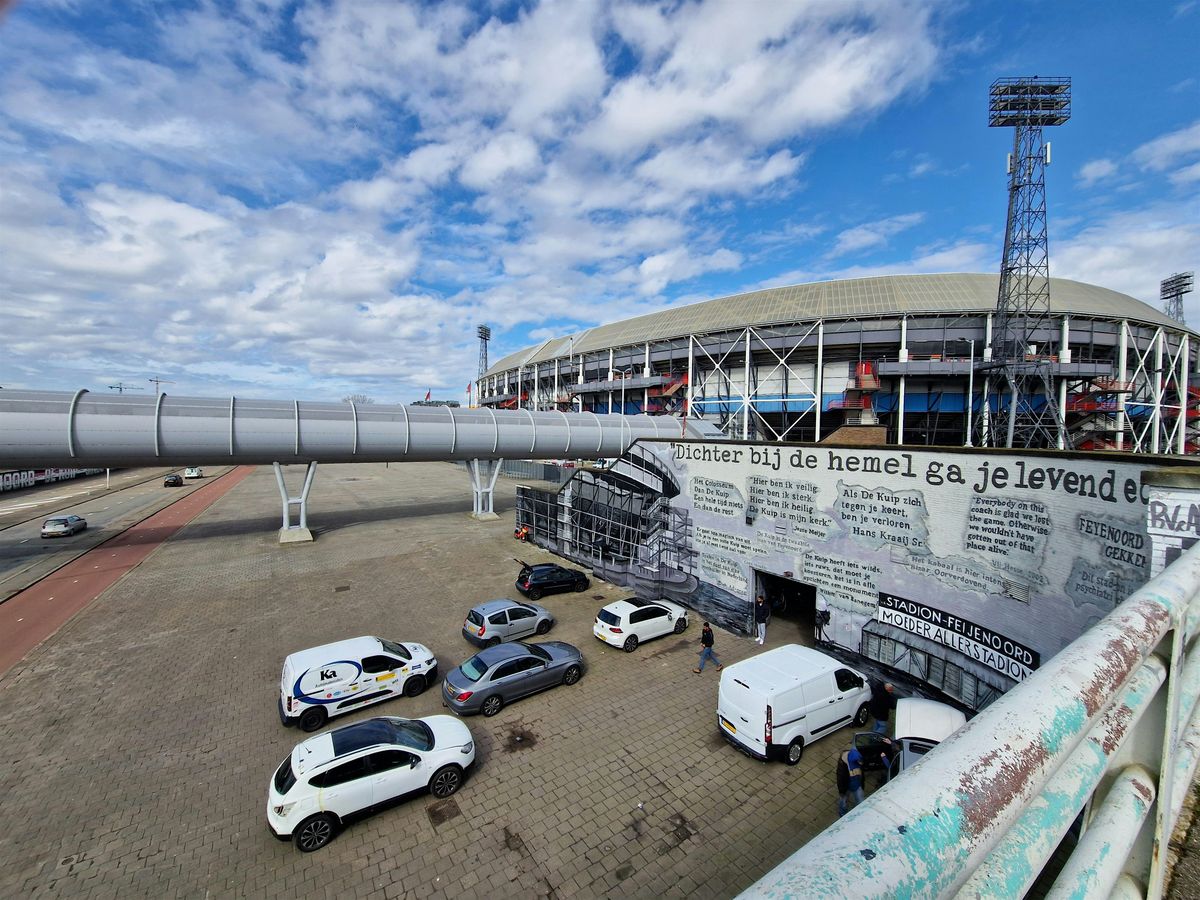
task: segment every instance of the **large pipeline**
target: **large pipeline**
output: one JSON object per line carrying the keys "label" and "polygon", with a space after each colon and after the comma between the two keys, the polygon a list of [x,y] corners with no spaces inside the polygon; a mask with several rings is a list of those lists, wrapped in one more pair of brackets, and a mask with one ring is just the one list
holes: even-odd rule
{"label": "large pipeline", "polygon": [[85,390],[74,392],[0,390],[0,466],[124,467],[158,465],[385,462],[441,460],[587,458],[619,456],[638,438],[723,438],[712,423],[658,416],[417,406],[221,398],[92,394]]}

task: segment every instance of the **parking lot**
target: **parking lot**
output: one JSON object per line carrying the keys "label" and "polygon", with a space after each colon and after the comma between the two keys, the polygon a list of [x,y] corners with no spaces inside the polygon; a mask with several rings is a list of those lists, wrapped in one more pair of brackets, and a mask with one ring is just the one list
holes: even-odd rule
{"label": "parking lot", "polygon": [[[466,718],[478,746],[477,762],[461,791],[445,802],[420,796],[351,826],[323,850],[305,855],[270,835],[264,818],[268,777],[303,734],[281,726],[276,713],[280,662],[290,651],[362,633],[425,643],[436,653],[442,674],[475,651],[459,634],[466,609],[488,598],[514,596],[515,556],[535,563],[555,558],[512,537],[513,481],[496,483],[498,522],[473,522],[467,475],[448,463],[321,466],[310,499],[309,524],[319,536],[314,544],[278,544],[279,496],[270,467],[260,467],[9,672],[3,679],[0,787],[7,824],[0,838],[0,896],[559,897],[731,896],[746,887],[835,818],[835,756],[849,745],[851,728],[817,742],[796,767],[756,762],[729,747],[715,727],[717,671],[694,675],[701,627],[653,641],[628,654],[601,644],[590,633],[596,610],[627,592],[599,581],[587,593],[562,593],[541,599],[559,621],[547,637],[581,647],[589,668],[581,681],[513,703],[493,718]],[[340,724],[375,715],[421,716],[443,712],[437,688],[416,698],[392,701],[334,720]],[[715,651],[726,665],[760,651],[754,641],[717,630]],[[812,637],[781,621],[768,630],[768,647]]]}

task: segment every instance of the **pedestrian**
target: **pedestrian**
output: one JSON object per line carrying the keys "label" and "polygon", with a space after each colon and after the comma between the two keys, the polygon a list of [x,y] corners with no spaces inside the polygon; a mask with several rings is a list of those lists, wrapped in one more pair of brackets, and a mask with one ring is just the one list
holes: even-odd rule
{"label": "pedestrian", "polygon": [[892,683],[884,683],[881,688],[877,686],[873,686],[871,699],[869,703],[869,711],[875,719],[874,732],[886,735],[890,713],[896,707],[896,699],[894,695],[894,687]]}
{"label": "pedestrian", "polygon": [[698,666],[693,671],[697,674],[701,673],[706,662],[710,660],[714,663],[719,672],[723,667],[713,650],[714,636],[710,625],[706,620],[703,624],[700,640],[702,647],[700,653]]}
{"label": "pedestrian", "polygon": [[863,762],[861,754],[856,747],[852,747],[847,751],[842,753],[837,764],[836,779],[839,796],[837,805],[839,817],[845,815],[848,810],[852,797],[856,805],[864,803],[863,774]]}
{"label": "pedestrian", "polygon": [[757,597],[754,609],[754,620],[756,625],[757,635],[756,642],[761,645],[765,644],[766,629],[770,616],[770,608],[765,602],[763,595],[759,594]]}
{"label": "pedestrian", "polygon": [[828,603],[824,596],[819,596],[816,603],[816,609],[814,619],[814,638],[819,643],[827,641],[824,629],[829,623],[831,618],[831,614],[828,607]]}

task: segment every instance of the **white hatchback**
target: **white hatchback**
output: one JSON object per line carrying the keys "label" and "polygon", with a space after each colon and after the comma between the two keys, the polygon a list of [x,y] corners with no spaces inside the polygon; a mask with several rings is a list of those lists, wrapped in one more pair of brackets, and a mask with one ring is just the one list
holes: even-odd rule
{"label": "white hatchback", "polygon": [[633,652],[641,642],[671,633],[682,634],[688,626],[688,612],[684,607],[663,599],[650,601],[635,597],[631,597],[607,605],[600,610],[594,622],[593,633],[599,639],[611,645],[620,647],[627,652]]}
{"label": "white hatchback", "polygon": [[475,756],[475,747],[468,727],[452,715],[439,715],[418,719],[387,717],[372,718],[317,735],[298,744],[275,772],[268,787],[267,820],[272,831],[280,840],[291,840],[301,852],[311,852],[325,846],[342,826],[399,797],[426,789],[438,799],[455,794]]}

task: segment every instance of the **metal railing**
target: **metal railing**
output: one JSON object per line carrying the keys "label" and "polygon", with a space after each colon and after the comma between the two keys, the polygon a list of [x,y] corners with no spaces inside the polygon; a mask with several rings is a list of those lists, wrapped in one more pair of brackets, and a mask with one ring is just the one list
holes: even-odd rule
{"label": "metal railing", "polygon": [[1168,844],[1200,756],[1200,654],[1190,652],[1200,616],[1200,546],[1196,546],[913,767],[828,828],[744,892],[741,897],[896,897],[1021,897],[1037,879],[1078,819],[1083,831],[1046,896],[1053,897],[1162,896],[1168,863]]}

